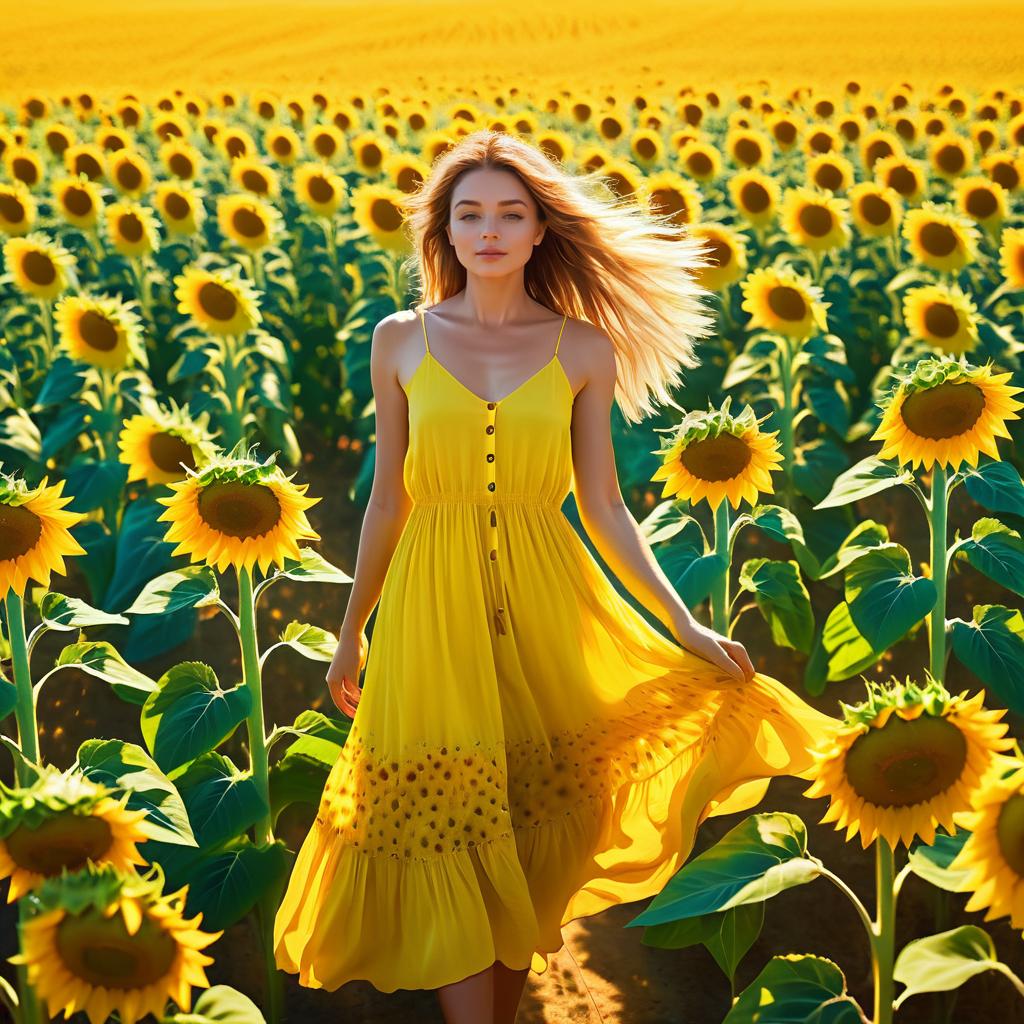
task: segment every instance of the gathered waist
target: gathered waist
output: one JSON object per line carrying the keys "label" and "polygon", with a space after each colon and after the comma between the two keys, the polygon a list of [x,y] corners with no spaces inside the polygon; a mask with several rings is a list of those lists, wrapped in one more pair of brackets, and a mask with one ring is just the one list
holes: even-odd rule
{"label": "gathered waist", "polygon": [[508,505],[518,505],[532,507],[545,507],[560,511],[562,504],[560,500],[529,494],[505,494],[472,492],[470,493],[450,493],[438,495],[413,496],[413,505],[439,505],[443,504],[466,505],[477,505],[485,507]]}

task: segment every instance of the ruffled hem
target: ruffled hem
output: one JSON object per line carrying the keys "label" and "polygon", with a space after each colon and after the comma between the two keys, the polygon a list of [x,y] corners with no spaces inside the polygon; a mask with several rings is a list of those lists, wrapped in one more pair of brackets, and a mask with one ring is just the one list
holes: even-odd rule
{"label": "ruffled hem", "polygon": [[722,703],[701,739],[645,777],[631,780],[546,821],[525,825],[467,848],[424,857],[400,857],[354,849],[318,818],[301,846],[275,922],[275,956],[279,969],[298,974],[300,985],[332,991],[351,980],[365,980],[385,994],[401,989],[435,989],[483,970],[497,960],[514,969],[529,967],[538,975],[547,969],[549,956],[563,948],[561,928],[569,922],[657,894],[690,855],[698,826],[708,817],[750,809],[760,803],[775,775],[809,776],[812,766],[811,747],[836,720],[816,710],[771,677],[758,674],[751,685],[724,691]]}

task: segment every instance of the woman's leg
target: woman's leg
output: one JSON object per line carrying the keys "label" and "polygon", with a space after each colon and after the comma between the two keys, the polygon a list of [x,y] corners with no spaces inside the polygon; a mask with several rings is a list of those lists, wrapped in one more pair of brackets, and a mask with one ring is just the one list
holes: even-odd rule
{"label": "woman's leg", "polygon": [[491,966],[457,982],[442,986],[436,990],[446,1024],[491,1024],[494,1009],[494,981]]}
{"label": "woman's leg", "polygon": [[514,970],[497,960],[493,965],[493,979],[494,1005],[493,1024],[515,1024],[519,1004],[530,968]]}

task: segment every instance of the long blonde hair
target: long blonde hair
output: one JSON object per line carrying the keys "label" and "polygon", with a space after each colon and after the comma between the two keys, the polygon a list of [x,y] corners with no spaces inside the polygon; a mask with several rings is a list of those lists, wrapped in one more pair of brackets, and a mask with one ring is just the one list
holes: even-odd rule
{"label": "long blonde hair", "polygon": [[532,145],[500,131],[482,130],[467,135],[437,159],[423,187],[402,202],[414,249],[407,262],[420,285],[420,305],[429,307],[465,288],[466,272],[445,235],[453,189],[463,172],[484,167],[515,172],[532,195],[547,229],[524,269],[525,290],[536,301],[557,312],[600,326],[615,346],[618,370],[615,396],[625,420],[635,423],[654,412],[656,403],[679,408],[670,391],[682,380],[682,369],[699,366],[694,350],[696,341],[713,333],[715,318],[703,305],[703,297],[711,294],[698,283],[693,270],[712,264],[706,242],[666,215],[652,214],[633,201],[602,190],[601,171],[573,175]]}

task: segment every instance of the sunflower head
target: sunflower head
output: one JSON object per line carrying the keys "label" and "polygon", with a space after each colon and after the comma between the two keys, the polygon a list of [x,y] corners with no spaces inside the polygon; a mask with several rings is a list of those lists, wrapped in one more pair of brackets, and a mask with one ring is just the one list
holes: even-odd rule
{"label": "sunflower head", "polygon": [[12,237],[5,242],[3,248],[7,268],[19,290],[27,295],[43,301],[54,299],[70,287],[76,287],[75,258],[69,251],[40,232],[33,232],[23,237]]}
{"label": "sunflower head", "polygon": [[314,213],[323,217],[331,217],[337,212],[347,192],[347,187],[343,178],[331,170],[326,164],[307,162],[297,168],[294,175],[294,186],[297,199]]}
{"label": "sunflower head", "polygon": [[926,199],[922,205],[909,211],[906,215],[902,230],[913,258],[918,262],[932,269],[944,272],[957,272],[977,258],[979,231],[967,217],[947,209],[932,201]]}
{"label": "sunflower head", "polygon": [[302,560],[298,540],[320,540],[320,535],[311,528],[304,511],[322,499],[304,497],[309,485],[294,485],[275,463],[276,453],[263,464],[250,452],[244,452],[241,440],[231,452],[209,458],[198,472],[186,469],[185,480],[168,483],[173,495],[155,499],[168,507],[157,519],[171,521],[164,540],[178,543],[171,555],[187,554],[192,562],[205,562],[222,571],[230,567],[250,573],[256,563],[265,575],[273,562],[283,567],[286,559]]}
{"label": "sunflower head", "polygon": [[269,203],[252,194],[240,193],[220,197],[217,206],[218,221],[223,234],[238,245],[250,251],[259,251],[271,243],[278,232],[282,221],[280,213]]}
{"label": "sunflower head", "polygon": [[121,370],[131,362],[144,366],[148,364],[143,338],[141,320],[129,304],[114,296],[93,297],[85,294],[63,296],[54,306],[54,318],[61,344],[71,358],[110,371]]}
{"label": "sunflower head", "polygon": [[8,960],[27,968],[29,982],[53,1018],[63,1010],[67,1016],[80,1011],[87,1015],[91,1024],[104,1024],[115,1011],[122,1024],[133,1024],[151,1015],[158,1020],[166,1017],[169,998],[184,1011],[191,1011],[192,987],[210,987],[204,970],[214,959],[201,951],[224,933],[199,931],[201,913],[187,920],[183,916],[188,886],[168,896],[162,892],[166,880],[160,864],[154,864],[143,874],[120,870],[110,863],[98,865],[89,862],[77,871],[48,879],[40,887],[19,926],[21,952]]}
{"label": "sunflower head", "polygon": [[143,396],[140,402],[140,413],[126,419],[118,438],[119,460],[129,467],[127,481],[142,479],[149,485],[159,485],[183,479],[186,469],[193,470],[215,454],[215,447],[206,428],[210,412],[204,412],[197,418],[191,417],[186,406],[180,408],[173,398],[168,398],[170,409],[165,409],[149,396]]}
{"label": "sunflower head", "polygon": [[762,433],[752,408],[747,405],[738,417],[730,413],[731,396],[727,396],[721,408],[691,411],[672,432],[666,446],[652,453],[661,456],[662,464],[650,479],[664,482],[662,497],[670,496],[695,502],[705,498],[714,511],[725,497],[736,509],[744,499],[755,505],[759,491],[772,492],[774,487],[769,472],[779,471],[783,456],[778,450],[777,433]]}
{"label": "sunflower head", "polygon": [[239,188],[253,195],[265,198],[277,196],[280,192],[279,177],[277,172],[259,157],[247,156],[233,162],[230,171],[231,180]]}
{"label": "sunflower head", "polygon": [[847,221],[849,202],[824,190],[805,186],[798,186],[787,191],[781,210],[782,226],[793,245],[803,247],[818,253],[847,247],[851,236]]}
{"label": "sunflower head", "polygon": [[28,188],[20,180],[7,183],[0,183],[0,232],[10,236],[20,236],[26,234],[35,222],[37,209],[35,200]]}
{"label": "sunflower head", "polygon": [[894,847],[900,840],[908,846],[916,835],[926,844],[933,843],[937,824],[951,831],[955,828],[953,815],[970,807],[970,796],[998,753],[1012,746],[1003,709],[983,709],[983,690],[968,699],[965,692],[954,696],[925,670],[925,684],[891,678],[891,685],[865,680],[868,697],[858,705],[841,704],[844,719],[813,750],[812,784],[803,794],[809,797],[828,796],[831,802],[821,823],[834,821],[836,829],[847,829],[847,841],[858,832],[863,849],[880,837]]}
{"label": "sunflower head", "polygon": [[695,278],[700,285],[709,291],[721,292],[729,285],[743,277],[747,270],[747,252],[744,235],[728,225],[700,223],[688,230],[693,237],[703,240],[706,255],[711,262],[707,265],[695,267]]}
{"label": "sunflower head", "polygon": [[53,190],[56,204],[63,218],[70,223],[81,228],[95,228],[104,205],[100,186],[83,175],[76,177],[67,176],[56,183]]}
{"label": "sunflower head", "polygon": [[188,236],[195,235],[205,220],[206,213],[199,189],[185,182],[162,181],[156,185],[154,204],[170,234],[180,236]]}
{"label": "sunflower head", "polygon": [[1024,228],[1008,228],[1003,230],[1001,237],[1001,245],[999,251],[1001,271],[1009,288],[1016,290],[1024,289]]}
{"label": "sunflower head", "polygon": [[855,184],[849,191],[850,210],[853,221],[861,235],[869,238],[892,237],[897,232],[903,206],[901,198],[897,192],[887,186],[867,181]]}
{"label": "sunflower head", "polygon": [[923,286],[909,290],[905,297],[903,306],[904,320],[912,337],[920,339],[936,349],[948,354],[959,355],[971,351],[978,344],[978,312],[973,300],[956,285],[935,284]]}
{"label": "sunflower head", "polygon": [[105,210],[107,233],[112,246],[121,254],[130,257],[139,257],[153,252],[159,247],[160,241],[159,223],[152,210],[137,201],[126,199],[112,204]]}
{"label": "sunflower head", "polygon": [[939,355],[920,360],[914,367],[902,373],[897,371],[890,392],[878,402],[884,416],[871,439],[884,442],[878,457],[928,469],[937,462],[955,472],[965,461],[976,468],[981,451],[1000,460],[996,436],[1011,437],[1005,425],[1007,420],[1019,418],[1016,410],[1024,405],[1012,397],[1024,389],[1007,384],[1013,373],[994,374],[991,361],[981,368],[968,363],[965,357]]}
{"label": "sunflower head", "polygon": [[241,277],[237,264],[221,270],[210,270],[191,265],[175,279],[178,311],[190,316],[206,332],[217,335],[244,335],[262,320],[257,300],[258,294],[249,281]]}
{"label": "sunflower head", "polygon": [[728,186],[733,205],[746,221],[758,228],[766,228],[775,218],[782,193],[782,188],[777,179],[757,168],[749,168],[729,177]]}
{"label": "sunflower head", "polygon": [[10,788],[0,782],[0,878],[11,878],[7,901],[12,902],[64,870],[75,871],[88,861],[109,863],[124,870],[146,862],[136,845],[147,840],[150,834],[143,823],[149,813],[144,810],[129,810],[126,806],[130,793],[115,800],[108,788],[76,772],[64,773],[45,765],[36,781],[29,786]]}
{"label": "sunflower head", "polygon": [[129,149],[121,149],[107,157],[107,175],[109,179],[122,194],[137,200],[149,189],[153,176],[149,163],[141,154]]}
{"label": "sunflower head", "polygon": [[353,216],[357,224],[384,249],[402,252],[408,251],[412,246],[406,230],[405,209],[405,194],[394,187],[378,183],[368,182],[355,189],[352,200]]}
{"label": "sunflower head", "polygon": [[790,267],[758,267],[741,282],[744,299],[740,307],[751,314],[750,328],[761,328],[803,341],[818,332],[827,330],[826,310],[831,304],[822,301],[822,289]]}

